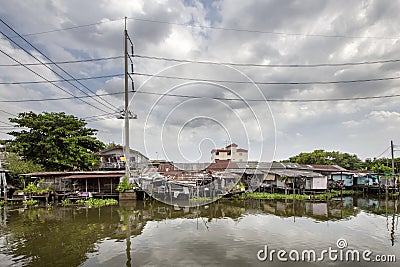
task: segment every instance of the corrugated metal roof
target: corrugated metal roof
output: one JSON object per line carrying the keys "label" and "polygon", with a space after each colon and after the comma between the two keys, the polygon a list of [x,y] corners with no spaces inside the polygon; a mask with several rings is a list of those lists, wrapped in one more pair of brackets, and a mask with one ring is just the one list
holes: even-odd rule
{"label": "corrugated metal roof", "polygon": [[175,170],[190,171],[194,171],[198,172],[200,171],[204,171],[209,167],[211,163],[174,163],[173,165],[175,166]]}
{"label": "corrugated metal roof", "polygon": [[284,169],[282,170],[270,170],[268,173],[276,174],[280,176],[293,177],[324,177],[323,175],[315,172],[299,170],[289,169]]}
{"label": "corrugated metal roof", "polygon": [[109,179],[115,178],[119,178],[123,176],[123,174],[117,174],[113,173],[115,174],[80,174],[72,175],[64,177],[66,179],[86,179],[103,178],[111,178]]}
{"label": "corrugated metal roof", "polygon": [[288,169],[303,169],[305,168],[301,165],[297,163],[283,162],[284,163],[280,163]]}
{"label": "corrugated metal roof", "polygon": [[62,176],[81,175],[93,175],[112,174],[122,174],[122,175],[126,172],[123,170],[121,171],[86,171],[66,172],[36,172],[32,173],[24,174],[24,176],[38,177],[55,176]]}
{"label": "corrugated metal roof", "polygon": [[322,171],[346,171],[348,170],[344,168],[337,165],[329,165],[311,164],[301,164],[300,166],[306,169]]}

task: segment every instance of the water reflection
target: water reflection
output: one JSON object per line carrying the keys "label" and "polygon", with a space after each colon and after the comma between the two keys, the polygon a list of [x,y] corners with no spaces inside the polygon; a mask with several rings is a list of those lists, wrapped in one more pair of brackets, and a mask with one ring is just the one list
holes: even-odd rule
{"label": "water reflection", "polygon": [[[22,209],[4,208],[1,212],[0,244],[1,248],[0,259],[0,266],[16,264],[23,266],[78,266],[82,265],[93,266],[101,264],[108,266],[134,265],[134,262],[144,264],[155,264],[151,261],[143,261],[150,249],[157,249],[147,243],[156,240],[168,247],[176,245],[160,242],[166,237],[177,242],[187,238],[196,230],[204,234],[196,235],[197,241],[189,244],[184,249],[193,248],[201,255],[205,252],[210,253],[208,245],[212,243],[220,249],[225,246],[248,247],[248,254],[252,255],[254,245],[261,245],[263,240],[279,239],[279,244],[286,243],[289,238],[297,246],[310,246],[307,240],[315,239],[314,243],[330,240],[332,233],[324,233],[323,241],[310,233],[321,231],[320,223],[335,223],[339,232],[361,240],[357,233],[368,235],[372,223],[382,232],[372,236],[382,243],[380,250],[385,250],[385,239],[390,241],[391,246],[398,245],[398,224],[399,202],[394,200],[346,197],[342,199],[338,198],[328,202],[273,200],[223,200],[204,206],[183,208],[176,206],[170,206],[156,201],[146,202],[140,201],[129,203],[122,203],[118,206],[93,209],[82,208]],[[166,227],[163,233],[153,229]],[[241,244],[236,243],[236,236],[240,236]],[[187,256],[181,255],[183,262],[187,262]],[[230,263],[227,261],[220,261],[222,265]],[[250,258],[242,258],[244,264]],[[207,257],[217,257],[215,254]],[[241,263],[239,260],[231,263]],[[292,229],[285,229],[288,225]],[[136,254],[144,257],[135,257]],[[205,235],[202,231],[209,232]]]}

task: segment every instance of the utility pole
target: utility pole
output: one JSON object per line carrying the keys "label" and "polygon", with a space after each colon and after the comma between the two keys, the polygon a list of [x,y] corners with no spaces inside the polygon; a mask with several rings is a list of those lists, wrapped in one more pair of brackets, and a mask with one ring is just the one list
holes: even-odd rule
{"label": "utility pole", "polygon": [[394,186],[394,187],[397,192],[397,179],[395,174],[395,170],[394,153],[394,148],[393,141],[391,141],[391,151],[392,167],[392,171]]}
{"label": "utility pole", "polygon": [[129,107],[128,90],[128,39],[127,24],[126,26],[127,21],[127,17],[125,17],[124,43],[124,65],[125,73],[124,77],[125,81],[124,80],[125,96],[124,110],[124,114],[125,144],[125,173],[126,177],[130,178],[130,154],[129,133],[129,112],[128,105]]}
{"label": "utility pole", "polygon": [[395,174],[394,159],[394,148],[393,141],[391,141],[391,151],[392,167],[392,173],[394,177]]}

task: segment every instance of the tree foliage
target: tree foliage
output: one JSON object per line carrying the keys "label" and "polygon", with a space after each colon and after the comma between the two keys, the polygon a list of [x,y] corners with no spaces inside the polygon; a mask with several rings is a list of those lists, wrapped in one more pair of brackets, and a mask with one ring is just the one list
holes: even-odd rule
{"label": "tree foliage", "polygon": [[[391,159],[386,158],[372,159],[368,158],[364,161],[360,160],[356,155],[353,155],[336,151],[331,152],[322,150],[315,150],[312,152],[307,152],[288,158],[290,159],[283,162],[290,162],[302,164],[313,164],[332,165],[336,165],[340,166],[349,170],[370,170],[376,173],[392,173],[391,164]],[[395,166],[395,173],[399,173],[400,169],[400,158],[394,158]]]}
{"label": "tree foliage", "polygon": [[84,170],[91,169],[97,161],[93,153],[104,148],[104,144],[95,137],[97,130],[90,128],[86,128],[86,123],[82,120],[72,115],[67,115],[64,113],[45,112],[38,114],[32,112],[20,113],[17,118],[11,118],[10,122],[17,124],[22,130],[8,133],[16,138],[9,141],[11,148],[25,159],[29,160],[41,165],[47,170],[56,170],[60,171],[67,170]]}
{"label": "tree foliage", "polygon": [[337,165],[347,169],[352,170],[363,169],[364,165],[363,161],[359,159],[356,155],[352,155],[348,153],[343,153],[336,151],[331,152],[322,150],[314,150],[313,152],[309,152],[301,153],[293,157],[289,158],[289,162],[292,162],[302,164],[312,164],[333,165]]}
{"label": "tree foliage", "polygon": [[44,171],[44,167],[39,164],[37,164],[30,160],[26,160],[13,153],[8,153],[6,157],[5,158],[5,168],[10,171],[10,175],[11,181],[13,185],[18,187],[22,187],[23,182],[19,175],[28,173]]}

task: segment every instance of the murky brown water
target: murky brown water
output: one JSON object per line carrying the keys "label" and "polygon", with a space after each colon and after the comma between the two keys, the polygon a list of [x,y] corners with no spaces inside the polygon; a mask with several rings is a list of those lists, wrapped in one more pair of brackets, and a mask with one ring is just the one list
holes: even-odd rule
{"label": "murky brown water", "polygon": [[[0,266],[249,266],[289,266],[294,264],[308,266],[342,265],[355,266],[397,266],[400,259],[399,201],[348,197],[327,202],[246,200],[242,201],[224,200],[201,207],[189,208],[181,208],[170,206],[157,202],[145,202],[139,201],[118,206],[86,209],[68,208],[63,207],[47,209],[43,208],[21,209],[7,207],[1,210],[0,253]],[[371,259],[378,254],[387,255],[395,255],[397,263],[357,262],[346,262],[338,260],[330,260],[326,253],[322,262],[293,262],[288,254],[292,250],[297,250],[300,254],[305,250],[315,250],[318,258],[322,250],[331,248],[339,251],[336,243],[339,238],[344,238],[349,246],[340,250],[345,252],[350,249],[360,251],[371,250],[372,254]],[[265,250],[266,245],[268,250],[285,250],[287,262],[279,261],[275,253],[273,260],[260,261],[256,254],[261,250]],[[266,255],[262,251],[260,256]]]}

